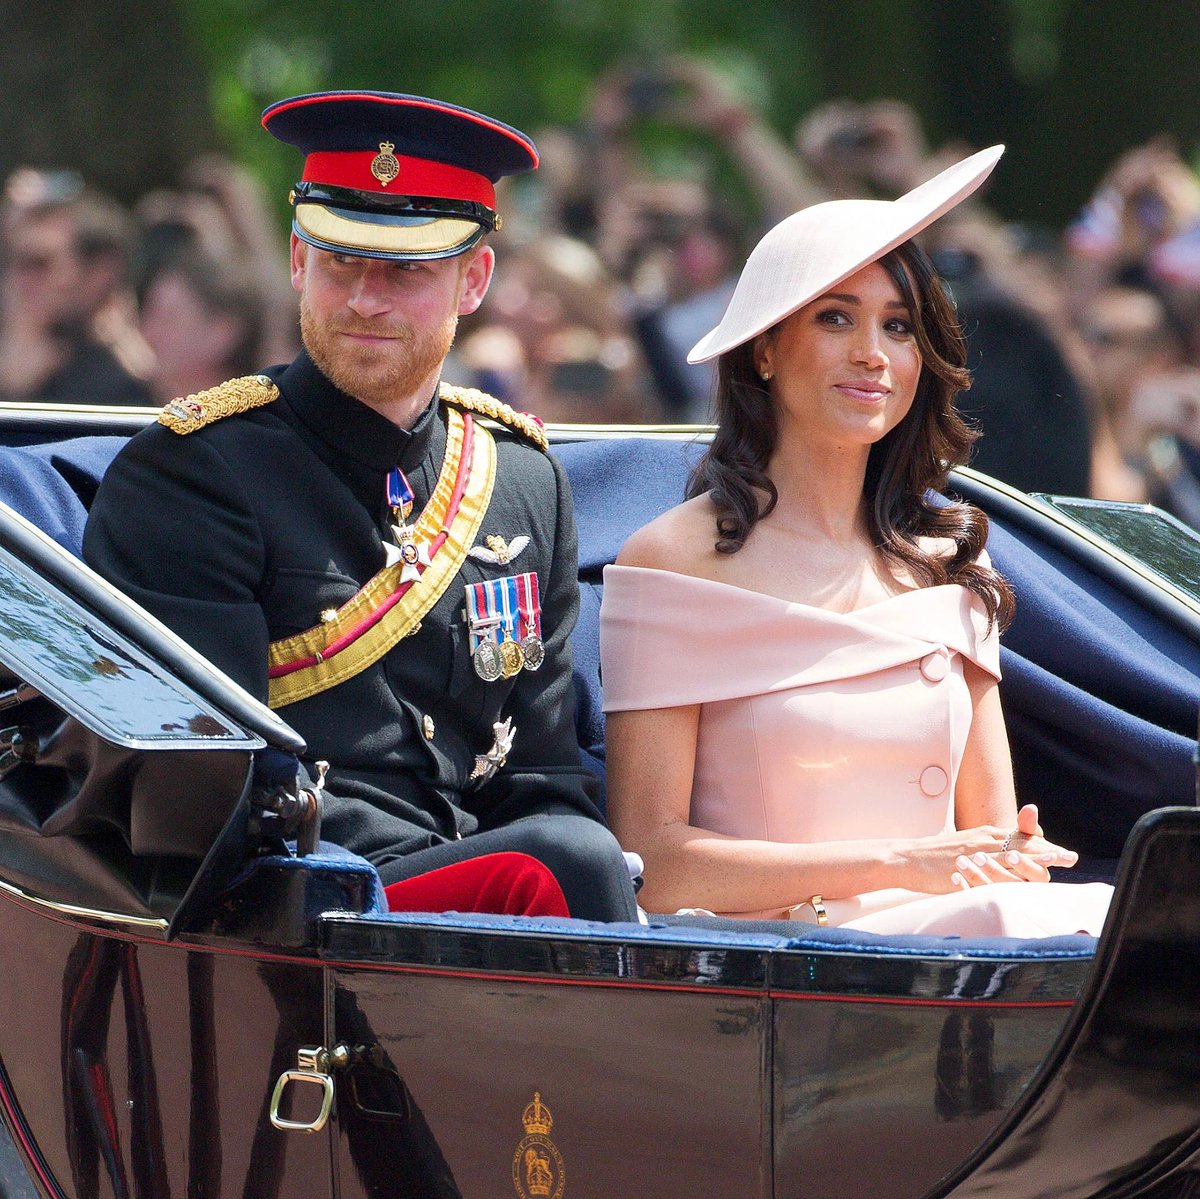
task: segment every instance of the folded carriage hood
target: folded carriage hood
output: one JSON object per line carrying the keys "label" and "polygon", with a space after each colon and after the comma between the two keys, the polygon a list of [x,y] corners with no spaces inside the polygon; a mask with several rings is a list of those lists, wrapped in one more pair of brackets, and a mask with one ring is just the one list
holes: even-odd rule
{"label": "folded carriage hood", "polygon": [[39,899],[128,918],[170,921],[198,876],[198,866],[220,844],[223,858],[243,848],[254,756],[267,748],[292,756],[304,750],[303,740],[288,726],[150,616],[19,515],[0,504],[0,727],[0,804],[0,882]]}

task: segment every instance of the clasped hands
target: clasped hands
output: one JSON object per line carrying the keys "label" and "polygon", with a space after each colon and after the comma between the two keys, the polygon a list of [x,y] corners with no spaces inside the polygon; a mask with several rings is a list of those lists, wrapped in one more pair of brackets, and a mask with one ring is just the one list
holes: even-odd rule
{"label": "clasped hands", "polygon": [[955,860],[955,869],[950,878],[953,889],[966,890],[977,886],[1007,882],[1049,882],[1049,867],[1072,867],[1078,860],[1077,853],[1046,841],[1038,821],[1038,808],[1031,804],[1019,808],[1016,828],[1006,836],[998,847],[991,851],[978,850],[970,854],[961,854]]}

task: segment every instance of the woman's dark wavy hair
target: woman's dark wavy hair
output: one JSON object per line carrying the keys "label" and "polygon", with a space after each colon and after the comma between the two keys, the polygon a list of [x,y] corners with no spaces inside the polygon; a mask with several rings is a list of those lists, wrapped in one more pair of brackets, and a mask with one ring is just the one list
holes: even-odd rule
{"label": "woman's dark wavy hair", "polygon": [[[927,255],[911,240],[878,259],[896,284],[911,314],[922,367],[912,407],[903,420],[870,449],[864,487],[871,537],[886,557],[909,572],[919,585],[961,584],[980,597],[992,622],[1006,628],[1016,607],[1010,586],[998,573],[976,563],[987,537],[987,517],[967,502],[934,502],[929,493],[944,491],[951,467],[964,463],[977,434],[953,407],[956,394],[971,384],[966,364],[966,345],[955,309]],[[754,364],[754,338],[719,358],[716,401],[718,425],[713,441],[689,480],[688,498],[707,493],[717,509],[715,550],[730,555],[741,549],[756,522],[774,509],[779,494],[766,472],[776,444],[777,432],[774,403]],[[922,537],[951,539],[956,549],[948,558],[928,554],[919,545]]]}

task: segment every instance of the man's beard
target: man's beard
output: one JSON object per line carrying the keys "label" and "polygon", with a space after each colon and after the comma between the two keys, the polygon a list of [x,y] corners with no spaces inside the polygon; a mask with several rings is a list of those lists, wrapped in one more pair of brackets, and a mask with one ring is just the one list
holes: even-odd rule
{"label": "man's beard", "polygon": [[[410,325],[358,323],[351,317],[336,323],[321,323],[313,315],[303,295],[300,304],[300,323],[303,344],[318,368],[343,392],[373,407],[382,409],[410,399],[440,367],[453,342],[457,326],[457,315],[451,312],[440,326],[429,332],[416,333]],[[388,346],[360,346],[346,340],[340,335],[348,332],[377,336],[385,335],[397,339]]]}

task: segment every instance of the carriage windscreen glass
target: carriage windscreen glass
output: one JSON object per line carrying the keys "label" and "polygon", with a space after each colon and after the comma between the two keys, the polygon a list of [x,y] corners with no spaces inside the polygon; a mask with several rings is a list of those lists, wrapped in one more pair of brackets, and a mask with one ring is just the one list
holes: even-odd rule
{"label": "carriage windscreen glass", "polygon": [[1172,516],[1150,505],[1038,495],[1038,498],[1147,566],[1194,600],[1200,603],[1200,534]]}
{"label": "carriage windscreen glass", "polygon": [[6,598],[0,608],[0,662],[13,674],[106,741],[135,749],[260,748],[264,743],[225,716],[136,645],[5,550],[0,550],[0,593]]}

